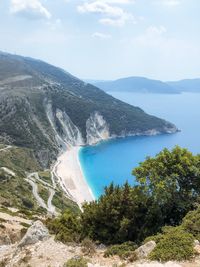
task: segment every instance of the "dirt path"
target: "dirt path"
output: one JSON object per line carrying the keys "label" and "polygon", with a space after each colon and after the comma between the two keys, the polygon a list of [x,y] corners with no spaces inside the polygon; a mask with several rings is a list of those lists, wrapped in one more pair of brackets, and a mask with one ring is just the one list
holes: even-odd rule
{"label": "dirt path", "polygon": [[34,181],[30,179],[26,179],[26,180],[32,187],[32,191],[33,195],[38,203],[39,205],[40,206],[47,210],[48,210],[47,206],[42,198],[39,196],[38,191],[38,187],[37,185]]}
{"label": "dirt path", "polygon": [[[35,198],[39,205],[40,206],[47,210],[48,212],[52,214],[56,214],[56,209],[54,205],[52,203],[53,198],[55,194],[55,191],[53,187],[49,183],[45,182],[41,179],[40,178],[37,172],[35,172],[27,175],[27,179],[26,179],[32,187],[32,191]],[[36,181],[38,181],[44,185],[45,187],[49,192],[49,197],[46,205],[45,201],[40,197],[40,196],[38,192],[38,187]]]}
{"label": "dirt path", "polygon": [[5,151],[13,147],[9,145],[5,147],[0,149],[0,152]]}

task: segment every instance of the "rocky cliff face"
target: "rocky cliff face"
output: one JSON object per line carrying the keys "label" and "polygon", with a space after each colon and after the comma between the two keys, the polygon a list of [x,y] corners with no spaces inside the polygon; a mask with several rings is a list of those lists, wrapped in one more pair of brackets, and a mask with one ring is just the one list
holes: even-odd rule
{"label": "rocky cliff face", "polygon": [[[103,116],[98,110],[92,113],[86,121],[86,138],[83,137],[84,135],[79,128],[75,125],[67,114],[59,109],[56,110],[55,114],[53,114],[51,104],[48,104],[47,115],[55,133],[55,138],[57,139],[58,145],[66,147],[66,145],[69,147],[74,146],[93,145],[101,141],[110,139],[118,137],[135,136],[145,135],[150,136],[157,135],[163,133],[155,129],[151,129],[144,131],[132,131],[128,132],[124,129],[119,135],[111,134],[109,129],[109,125]],[[171,134],[169,133],[174,133],[178,130],[175,126],[170,128],[165,127],[165,132]],[[56,126],[56,118],[60,124],[59,130]]]}
{"label": "rocky cliff face", "polygon": [[87,143],[87,144],[92,145],[102,140],[105,140],[110,138],[109,126],[103,117],[100,113],[101,112],[94,112],[94,113],[90,115],[90,116],[86,122]]}

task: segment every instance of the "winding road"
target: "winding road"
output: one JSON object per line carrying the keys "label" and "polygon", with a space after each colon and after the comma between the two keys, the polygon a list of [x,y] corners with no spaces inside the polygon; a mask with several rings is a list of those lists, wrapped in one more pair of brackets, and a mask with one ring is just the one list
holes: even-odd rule
{"label": "winding road", "polygon": [[[55,194],[55,187],[51,187],[51,185],[45,182],[41,179],[40,178],[37,172],[35,172],[27,175],[26,181],[32,186],[32,191],[35,198],[39,205],[40,206],[47,210],[48,212],[52,214],[56,214],[56,209],[54,205],[52,203],[53,198]],[[38,186],[36,182],[37,180],[45,186],[45,187],[49,192],[49,197],[46,205],[45,201],[40,197],[40,196],[38,192]]]}
{"label": "winding road", "polygon": [[0,149],[0,153],[2,151],[5,151],[13,147],[10,145],[9,145],[5,147]]}

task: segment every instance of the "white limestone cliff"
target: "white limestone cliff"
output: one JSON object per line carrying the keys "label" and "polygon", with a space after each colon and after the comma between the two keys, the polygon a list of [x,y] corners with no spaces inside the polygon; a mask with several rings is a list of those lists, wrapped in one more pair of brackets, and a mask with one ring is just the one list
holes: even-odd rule
{"label": "white limestone cliff", "polygon": [[86,122],[86,132],[87,144],[92,145],[97,143],[102,140],[106,140],[110,138],[109,126],[103,117],[99,112],[94,112],[94,113],[90,115],[90,116]]}

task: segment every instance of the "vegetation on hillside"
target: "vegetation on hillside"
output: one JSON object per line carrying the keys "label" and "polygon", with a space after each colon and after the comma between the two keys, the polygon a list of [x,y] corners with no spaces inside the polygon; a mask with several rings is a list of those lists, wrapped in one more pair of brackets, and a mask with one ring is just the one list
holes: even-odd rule
{"label": "vegetation on hillside", "polygon": [[194,155],[186,149],[176,146],[172,151],[165,149],[153,158],[149,157],[134,170],[132,171],[147,197],[152,198],[154,205],[159,211],[158,216],[160,213],[159,220],[161,225],[171,224],[173,225],[177,225],[188,211],[194,208],[195,201],[198,201],[198,196],[200,192],[200,155]]}
{"label": "vegetation on hillside", "polygon": [[[97,88],[80,80],[59,68],[53,66],[41,61],[23,57],[0,53],[0,80],[8,79],[15,76],[16,82],[8,82],[0,88],[0,93],[2,97],[0,99],[0,142],[10,143],[32,149],[42,167],[48,168],[58,153],[59,149],[59,145],[57,141],[55,131],[48,119],[49,112],[48,105],[52,105],[52,119],[55,123],[55,127],[57,131],[61,136],[65,131],[56,114],[57,111],[61,111],[69,116],[71,120],[78,128],[86,142],[86,123],[90,116],[95,112],[101,113],[108,124],[111,134],[118,135],[133,133],[138,133],[142,134],[149,130],[155,129],[160,132],[168,132],[168,130],[175,130],[174,125],[163,120],[147,114],[139,108],[132,106],[114,98]],[[17,81],[17,75],[30,78]]]}
{"label": "vegetation on hillside", "polygon": [[[42,171],[41,167],[34,155],[33,150],[26,148],[21,147],[11,146],[7,148],[5,145],[1,144],[1,149],[6,149],[0,151],[0,205],[4,211],[8,207],[14,207],[18,209],[22,212],[31,217],[34,214],[46,214],[46,210],[40,207],[37,202],[33,195],[32,190],[32,186],[28,183],[27,178],[27,173],[38,172],[41,180],[42,180],[50,186],[52,186],[51,175],[49,170]],[[61,212],[66,209],[72,210],[73,212],[77,212],[79,209],[76,203],[67,198],[58,185],[55,189],[55,194],[53,198],[52,203],[57,209],[57,211]],[[41,182],[37,180],[38,193],[46,203],[49,197],[49,192],[48,187]]]}
{"label": "vegetation on hillside", "polygon": [[157,239],[157,245],[154,250],[153,250],[149,256],[150,259],[164,262],[167,261],[171,261],[175,260],[176,261],[187,260],[191,259],[194,255],[195,254],[194,247],[194,236],[186,231],[183,230],[182,227],[165,227],[162,234],[159,234],[159,239]]}
{"label": "vegetation on hillside", "polygon": [[[31,172],[40,169],[40,167],[36,160],[32,151],[28,149],[16,147],[13,147],[0,152],[0,168],[1,172],[0,185],[0,204],[4,206],[13,207],[20,208],[18,209],[36,210],[38,207],[36,203],[32,194],[32,188],[25,180],[26,176],[26,172]],[[6,168],[14,173],[14,176],[8,173],[2,168]]]}

